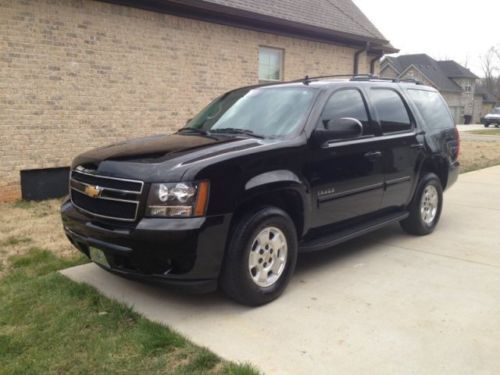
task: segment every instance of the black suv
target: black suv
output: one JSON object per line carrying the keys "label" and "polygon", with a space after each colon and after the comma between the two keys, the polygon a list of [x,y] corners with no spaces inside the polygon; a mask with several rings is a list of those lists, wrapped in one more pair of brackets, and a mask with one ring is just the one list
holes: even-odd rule
{"label": "black suv", "polygon": [[405,231],[417,235],[426,235],[434,230],[439,220],[443,203],[443,191],[456,181],[458,173],[459,136],[450,113],[441,95],[434,89],[420,84],[363,77],[345,79],[307,78],[301,81],[239,88],[217,98],[175,134],[154,136],[113,145],[86,152],[75,159],[71,168],[70,197],[61,207],[64,229],[70,241],[100,266],[119,275],[208,292],[220,287],[227,295],[244,304],[256,306],[272,301],[282,293],[293,274],[298,253],[321,250],[398,221]]}

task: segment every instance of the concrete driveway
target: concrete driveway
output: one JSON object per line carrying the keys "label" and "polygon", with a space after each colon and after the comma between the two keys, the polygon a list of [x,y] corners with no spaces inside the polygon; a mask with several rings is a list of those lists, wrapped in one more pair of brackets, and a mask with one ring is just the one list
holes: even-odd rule
{"label": "concrete driveway", "polygon": [[436,232],[430,236],[419,238],[403,234],[397,224],[324,252],[300,257],[296,275],[283,296],[272,304],[256,309],[250,309],[232,303],[219,294],[204,296],[187,296],[121,279],[89,264],[62,271],[71,279],[93,285],[107,296],[132,306],[140,313],[151,319],[168,325],[201,346],[205,346],[226,359],[250,363],[269,374],[500,374],[500,166],[462,175],[459,181],[445,196],[445,206],[441,222]]}

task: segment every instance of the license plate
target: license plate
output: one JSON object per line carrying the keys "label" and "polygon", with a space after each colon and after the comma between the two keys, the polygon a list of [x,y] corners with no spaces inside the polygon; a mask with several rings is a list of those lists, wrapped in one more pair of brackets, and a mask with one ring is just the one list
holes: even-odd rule
{"label": "license plate", "polygon": [[109,262],[108,261],[103,251],[99,249],[94,247],[90,247],[90,257],[92,261],[103,266],[110,268]]}

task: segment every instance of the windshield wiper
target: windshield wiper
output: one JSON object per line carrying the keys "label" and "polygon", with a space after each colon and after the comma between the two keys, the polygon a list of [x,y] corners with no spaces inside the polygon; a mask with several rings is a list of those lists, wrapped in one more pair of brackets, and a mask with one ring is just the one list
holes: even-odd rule
{"label": "windshield wiper", "polygon": [[194,128],[185,127],[178,130],[178,133],[188,133],[186,132],[200,134],[204,135],[208,135],[208,132],[204,130],[200,129]]}
{"label": "windshield wiper", "polygon": [[211,129],[211,133],[220,133],[235,134],[239,134],[248,135],[257,138],[264,139],[265,137],[261,135],[256,134],[251,130],[247,129],[231,128],[221,128],[219,129]]}

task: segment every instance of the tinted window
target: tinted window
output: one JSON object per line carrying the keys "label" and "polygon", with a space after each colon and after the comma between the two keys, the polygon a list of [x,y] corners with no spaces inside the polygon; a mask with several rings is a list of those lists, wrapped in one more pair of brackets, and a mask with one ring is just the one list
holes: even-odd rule
{"label": "tinted window", "polygon": [[382,128],[383,133],[389,133],[407,131],[412,128],[410,118],[406,108],[400,96],[395,91],[386,89],[371,89],[370,94],[371,100],[376,111]]}
{"label": "tinted window", "polygon": [[319,126],[325,126],[325,123],[331,120],[337,120],[343,118],[354,118],[360,121],[363,125],[363,135],[373,135],[374,133],[371,128],[365,104],[359,91],[352,89],[338,91],[333,94],[326,105],[322,117],[322,124]]}
{"label": "tinted window", "polygon": [[447,128],[454,127],[454,122],[448,110],[445,102],[439,93],[435,92],[411,89],[406,91],[407,92],[417,107],[425,122],[431,128]]}

